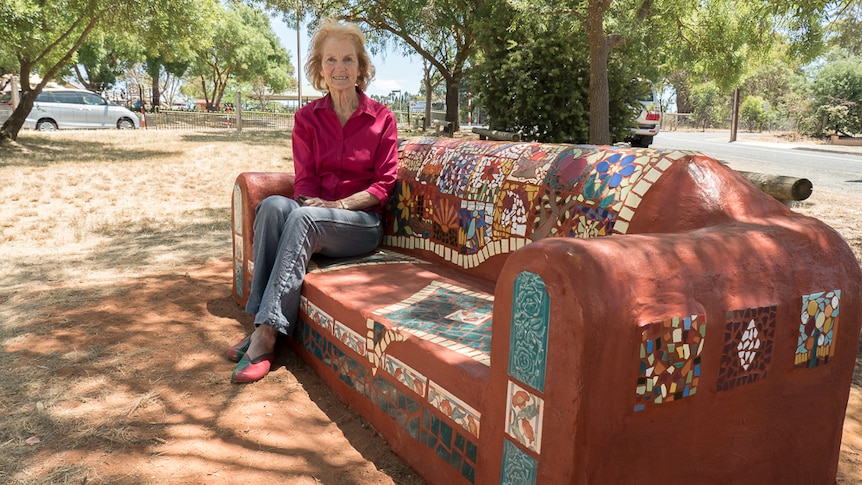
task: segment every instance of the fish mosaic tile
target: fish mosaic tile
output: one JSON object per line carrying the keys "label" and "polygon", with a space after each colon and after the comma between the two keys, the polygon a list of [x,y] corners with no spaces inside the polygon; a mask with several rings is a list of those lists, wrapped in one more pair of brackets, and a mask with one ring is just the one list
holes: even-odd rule
{"label": "fish mosaic tile", "polygon": [[835,351],[833,339],[838,322],[841,290],[837,289],[832,291],[810,294],[802,297],[802,306],[800,318],[799,334],[795,358],[795,366],[802,368],[813,368],[827,363]]}
{"label": "fish mosaic tile", "polygon": [[730,311],[726,312],[725,337],[720,367],[716,387],[717,391],[723,391],[747,384],[753,383],[766,378],[772,356],[775,331],[777,306],[772,306]]}
{"label": "fish mosaic tile", "polygon": [[512,381],[509,381],[507,395],[507,419],[505,423],[505,432],[516,441],[529,450],[537,454],[541,453],[544,407],[543,399]]}
{"label": "fish mosaic tile", "polygon": [[645,325],[641,333],[641,341],[639,345],[639,356],[640,364],[636,388],[635,412],[641,411],[651,406],[667,403],[696,395],[701,373],[701,354],[705,342],[706,330],[706,318],[703,314],[686,317],[674,317],[666,320]]}

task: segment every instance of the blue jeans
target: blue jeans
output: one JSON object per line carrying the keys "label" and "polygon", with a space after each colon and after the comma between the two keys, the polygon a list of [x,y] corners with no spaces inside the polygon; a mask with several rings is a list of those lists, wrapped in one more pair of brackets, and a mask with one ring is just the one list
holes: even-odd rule
{"label": "blue jeans", "polygon": [[373,251],[382,240],[382,227],[379,214],[365,211],[354,211],[301,206],[292,199],[276,195],[264,199],[256,209],[253,240],[254,268],[246,312],[255,315],[254,325],[266,324],[287,335],[291,333],[296,323],[300,300],[300,293],[309,260],[314,252],[333,257],[345,257],[358,255]]}

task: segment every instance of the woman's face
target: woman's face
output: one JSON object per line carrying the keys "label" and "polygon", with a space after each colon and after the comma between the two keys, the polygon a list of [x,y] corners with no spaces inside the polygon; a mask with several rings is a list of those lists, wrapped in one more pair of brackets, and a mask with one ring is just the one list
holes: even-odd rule
{"label": "woman's face", "polygon": [[322,48],[322,75],[325,82],[331,92],[345,92],[354,90],[359,73],[359,61],[357,52],[353,43],[347,39],[330,37],[324,41]]}

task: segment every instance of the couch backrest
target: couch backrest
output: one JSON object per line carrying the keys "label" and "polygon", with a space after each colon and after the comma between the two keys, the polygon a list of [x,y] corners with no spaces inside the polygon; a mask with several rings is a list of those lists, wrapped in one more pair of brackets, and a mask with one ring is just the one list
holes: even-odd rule
{"label": "couch backrest", "polygon": [[[398,180],[385,216],[385,245],[413,252],[422,257],[441,261],[485,278],[495,279],[509,254],[531,242],[548,237],[589,238],[636,232],[673,231],[710,223],[709,218],[718,211],[721,219],[728,217],[728,207],[711,207],[703,189],[694,190],[694,200],[675,200],[673,184],[698,184],[699,172],[709,173],[708,180],[728,177],[714,172],[731,172],[716,161],[692,152],[521,142],[502,142],[441,138],[413,138],[401,141]],[[654,221],[636,227],[635,218],[648,192],[680,161],[688,168],[673,177],[686,179],[666,184],[662,207],[647,209]],[[749,196],[770,199],[754,190]],[[735,186],[749,185],[740,177]]]}

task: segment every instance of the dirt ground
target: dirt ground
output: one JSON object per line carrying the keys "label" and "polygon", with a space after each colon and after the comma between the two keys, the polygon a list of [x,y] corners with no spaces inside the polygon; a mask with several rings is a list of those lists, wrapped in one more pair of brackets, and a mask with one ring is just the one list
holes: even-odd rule
{"label": "dirt ground", "polygon": [[[0,272],[6,275],[0,284],[0,439],[0,482],[14,484],[216,484],[220,483],[349,484],[422,484],[422,480],[391,451],[379,435],[330,392],[318,377],[286,350],[281,352],[271,375],[252,385],[230,384],[233,365],[222,356],[225,349],[252,330],[252,321],[231,298],[230,240],[227,225],[233,177],[242,170],[285,169],[285,142],[278,137],[203,135],[132,135],[116,143],[90,135],[55,134],[22,140],[23,150],[0,151],[0,178],[8,182],[0,190]],[[862,260],[862,199],[816,192],[810,200],[795,205],[794,210],[823,219],[842,233]],[[862,483],[862,354],[860,350],[844,427],[838,484]],[[111,152],[106,157],[93,159],[78,155],[95,149]]]}

